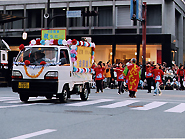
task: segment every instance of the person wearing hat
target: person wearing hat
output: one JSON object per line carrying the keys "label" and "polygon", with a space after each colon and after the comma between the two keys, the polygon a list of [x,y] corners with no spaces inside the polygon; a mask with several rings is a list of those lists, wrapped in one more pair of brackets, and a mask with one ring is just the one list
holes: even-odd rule
{"label": "person wearing hat", "polygon": [[140,74],[141,76],[141,72],[140,67],[139,67],[134,63],[136,63],[136,59],[134,58],[131,59],[131,64],[127,65],[124,70],[124,72],[123,70],[124,75],[128,77],[128,83],[129,97],[134,98],[136,97],[135,93],[137,92],[137,88],[138,88],[139,81],[141,77]]}
{"label": "person wearing hat", "polygon": [[95,74],[95,78],[97,90],[96,93],[100,93],[99,92],[100,89],[103,94],[103,91],[102,82],[104,77],[103,76],[105,68],[103,67],[102,66],[102,62],[100,62],[98,63],[96,68],[94,68]]}

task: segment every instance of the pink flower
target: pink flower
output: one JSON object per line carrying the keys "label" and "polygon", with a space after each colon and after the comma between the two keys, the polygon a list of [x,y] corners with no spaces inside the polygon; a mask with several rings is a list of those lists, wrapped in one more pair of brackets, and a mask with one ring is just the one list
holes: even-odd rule
{"label": "pink flower", "polygon": [[71,45],[72,44],[72,40],[70,39],[68,39],[67,42],[68,45]]}
{"label": "pink flower", "polygon": [[53,44],[54,43],[54,39],[50,39],[50,44]]}
{"label": "pink flower", "polygon": [[72,62],[75,62],[77,60],[75,58],[71,58]]}

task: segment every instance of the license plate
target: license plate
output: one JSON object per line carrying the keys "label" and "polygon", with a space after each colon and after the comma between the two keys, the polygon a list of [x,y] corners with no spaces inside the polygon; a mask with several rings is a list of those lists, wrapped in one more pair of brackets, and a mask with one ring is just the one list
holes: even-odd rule
{"label": "license plate", "polygon": [[19,82],[18,87],[19,88],[29,89],[29,82]]}

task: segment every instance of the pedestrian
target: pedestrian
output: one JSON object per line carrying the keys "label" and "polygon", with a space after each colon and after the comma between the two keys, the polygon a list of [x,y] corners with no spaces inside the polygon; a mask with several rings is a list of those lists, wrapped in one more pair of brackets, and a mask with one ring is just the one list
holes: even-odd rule
{"label": "pedestrian", "polygon": [[102,62],[100,62],[98,63],[96,68],[94,68],[95,74],[95,78],[97,90],[96,93],[100,93],[99,92],[100,89],[103,94],[103,89],[102,85],[103,77],[104,79],[103,74],[105,69],[106,68],[102,67]]}
{"label": "pedestrian", "polygon": [[104,76],[105,74],[106,82],[105,89],[110,89],[111,85],[111,73],[110,68],[111,70],[111,66],[110,62],[107,62],[106,66],[105,67]]}
{"label": "pedestrian", "polygon": [[180,83],[180,89],[178,90],[184,90],[183,82],[184,80],[184,72],[183,65],[180,65],[178,70],[177,71],[178,80]]}
{"label": "pedestrian", "polygon": [[128,83],[129,97],[134,98],[136,97],[135,93],[137,92],[137,89],[139,81],[141,77],[140,74],[141,76],[141,72],[140,67],[139,67],[134,63],[136,63],[136,59],[134,58],[131,59],[131,64],[127,65],[125,68],[123,74],[124,72],[124,75],[128,77]]}
{"label": "pedestrian", "polygon": [[156,64],[156,69],[155,69],[151,72],[154,74],[155,84],[156,82],[156,87],[154,91],[154,96],[158,95],[157,94],[158,92],[160,96],[162,93],[159,86],[160,86],[160,83],[162,83],[162,75],[164,75],[164,73],[160,68],[159,70],[160,65],[158,64]]}
{"label": "pedestrian", "polygon": [[123,65],[120,61],[119,63],[119,67],[113,68],[114,70],[117,74],[118,88],[118,94],[124,93],[123,85],[124,77],[123,72],[124,70]]}
{"label": "pedestrian", "polygon": [[151,83],[153,79],[153,76],[152,72],[153,68],[150,63],[149,61],[148,64],[146,66],[146,78],[148,86],[148,92],[146,93],[151,93]]}

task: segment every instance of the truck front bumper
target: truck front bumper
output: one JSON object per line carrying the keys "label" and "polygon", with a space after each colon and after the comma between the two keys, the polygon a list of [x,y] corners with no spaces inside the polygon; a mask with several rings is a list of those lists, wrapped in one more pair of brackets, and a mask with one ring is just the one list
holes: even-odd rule
{"label": "truck front bumper", "polygon": [[[33,80],[25,79],[12,79],[12,88],[13,92],[24,93],[25,93],[31,96],[33,95],[34,96],[44,96],[48,94],[57,94],[58,90],[58,80],[47,80],[31,79]],[[26,84],[26,86],[20,86],[20,84]]]}

